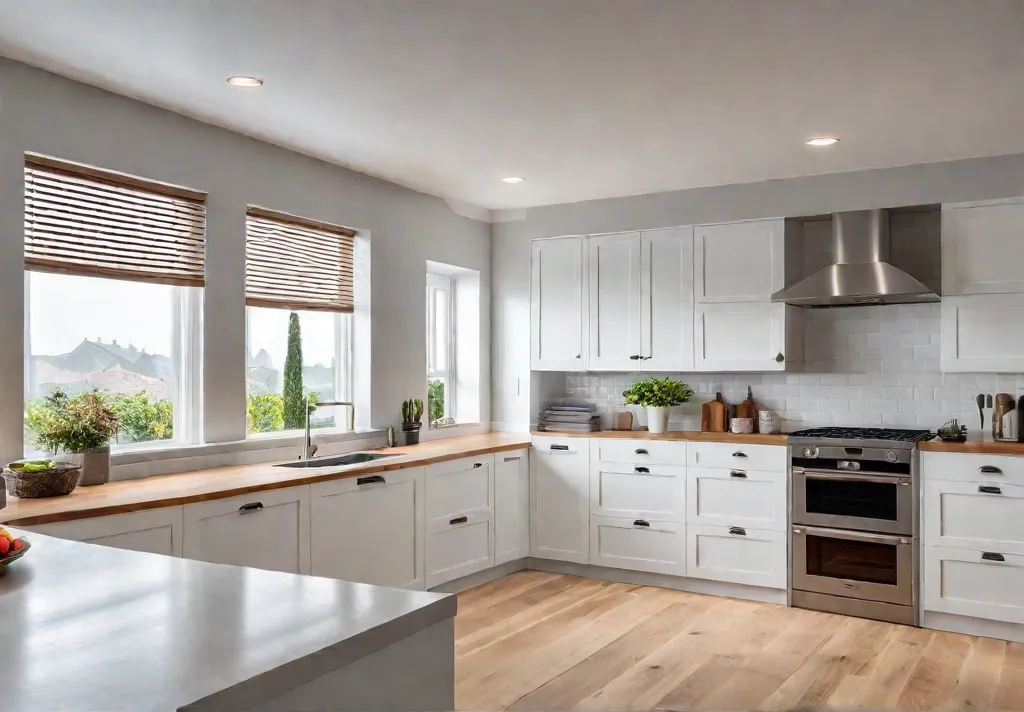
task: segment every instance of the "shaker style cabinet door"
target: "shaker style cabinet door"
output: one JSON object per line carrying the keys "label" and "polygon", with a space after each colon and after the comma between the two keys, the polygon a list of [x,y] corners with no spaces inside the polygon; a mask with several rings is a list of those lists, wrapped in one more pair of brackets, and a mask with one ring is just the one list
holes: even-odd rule
{"label": "shaker style cabinet door", "polygon": [[1024,372],[1024,330],[1015,326],[1024,323],[1024,294],[980,294],[970,296],[944,297],[940,305],[941,323],[940,370],[947,372]]}
{"label": "shaker style cabinet door", "polygon": [[583,260],[584,238],[580,237],[533,240],[531,246],[531,369],[536,370],[561,371],[580,371],[585,369],[584,338],[584,264]]}
{"label": "shaker style cabinet door", "polygon": [[641,296],[640,233],[629,233],[595,236],[588,238],[589,330],[588,370],[633,371],[640,369],[641,347],[640,300]]}
{"label": "shaker style cabinet door", "polygon": [[585,564],[589,562],[590,519],[589,484],[589,444],[586,438],[535,437],[531,448],[530,495],[531,556]]}
{"label": "shaker style cabinet door", "polygon": [[772,294],[785,286],[785,222],[782,218],[736,223],[701,226],[694,229],[694,274],[695,302],[700,303],[723,302],[769,302]]}
{"label": "shaker style cabinet door", "polygon": [[692,371],[694,367],[693,230],[688,228],[647,231],[641,233],[640,252],[641,321],[640,370],[652,372]]}
{"label": "shaker style cabinet door", "polygon": [[941,233],[942,245],[942,283],[944,296],[953,296],[975,294],[1024,293],[1024,238],[1024,198],[943,205]]}
{"label": "shaker style cabinet door", "polygon": [[162,507],[163,508],[26,527],[30,531],[65,539],[140,552],[154,553],[178,557],[182,556],[183,532],[183,506]]}
{"label": "shaker style cabinet door", "polygon": [[798,341],[802,343],[802,328],[801,315],[795,313],[796,308],[781,303],[759,302],[738,302],[734,303],[698,303],[695,310],[695,367],[697,371],[783,371],[791,369],[802,363],[802,352],[788,347]]}
{"label": "shaker style cabinet door", "polygon": [[495,525],[494,564],[498,565],[526,557],[529,552],[529,450],[518,450],[516,451],[495,453],[494,500],[494,521]]}

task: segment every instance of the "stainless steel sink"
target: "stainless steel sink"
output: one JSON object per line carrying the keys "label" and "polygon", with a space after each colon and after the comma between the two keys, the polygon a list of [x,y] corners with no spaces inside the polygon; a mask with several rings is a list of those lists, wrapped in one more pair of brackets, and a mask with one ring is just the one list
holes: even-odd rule
{"label": "stainless steel sink", "polygon": [[320,457],[277,464],[276,467],[300,468],[309,468],[332,467],[366,463],[381,459],[398,456],[395,454],[368,453],[357,452],[341,455]]}

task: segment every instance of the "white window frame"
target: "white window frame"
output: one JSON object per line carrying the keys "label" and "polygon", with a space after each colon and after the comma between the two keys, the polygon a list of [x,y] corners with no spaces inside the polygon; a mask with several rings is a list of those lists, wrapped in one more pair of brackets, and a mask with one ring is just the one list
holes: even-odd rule
{"label": "white window frame", "polygon": [[[428,273],[426,285],[427,323],[427,380],[442,379],[445,385],[445,408],[443,418],[454,418],[456,397],[455,324],[455,289],[454,280],[448,276]],[[441,369],[433,362],[434,356],[437,351],[435,342],[437,315],[435,295],[438,291],[446,294],[447,329],[442,346],[447,355],[447,369]],[[428,428],[432,425],[428,421]]]}
{"label": "white window frame", "polygon": [[[111,452],[136,452],[199,444],[202,438],[202,350],[204,289],[200,287],[174,287],[172,302],[172,340],[170,357],[174,365],[171,387],[174,393],[173,438],[166,440],[157,440],[135,443],[111,443]],[[31,282],[32,270],[25,270],[25,380],[23,391],[26,403],[31,385]],[[87,277],[91,279],[105,279],[102,277]]]}

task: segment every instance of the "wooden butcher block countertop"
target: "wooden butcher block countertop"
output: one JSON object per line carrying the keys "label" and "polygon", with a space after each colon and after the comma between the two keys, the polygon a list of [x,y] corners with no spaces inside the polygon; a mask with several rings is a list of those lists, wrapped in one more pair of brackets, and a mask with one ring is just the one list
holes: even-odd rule
{"label": "wooden butcher block countertop", "polygon": [[749,444],[757,444],[786,446],[788,436],[784,434],[735,434],[727,432],[671,431],[659,434],[639,430],[629,431],[606,430],[597,432],[564,433],[558,432],[534,431],[532,435],[557,438],[566,437],[577,437],[611,439],[626,439],[705,442],[719,442]]}
{"label": "wooden butcher block countertop", "polygon": [[488,433],[437,440],[414,446],[393,448],[383,451],[397,456],[363,464],[312,469],[275,467],[273,463],[225,467],[115,482],[93,487],[79,487],[68,496],[40,499],[21,499],[9,497],[6,509],[0,509],[0,523],[30,525],[72,520],[172,506],[244,494],[421,466],[462,458],[529,447],[531,438],[528,434]]}
{"label": "wooden butcher block countertop", "polygon": [[989,434],[984,436],[976,435],[969,436],[967,441],[960,443],[943,441],[937,438],[919,443],[920,450],[927,451],[954,453],[1005,455],[1024,455],[1024,443],[1012,442],[994,442]]}

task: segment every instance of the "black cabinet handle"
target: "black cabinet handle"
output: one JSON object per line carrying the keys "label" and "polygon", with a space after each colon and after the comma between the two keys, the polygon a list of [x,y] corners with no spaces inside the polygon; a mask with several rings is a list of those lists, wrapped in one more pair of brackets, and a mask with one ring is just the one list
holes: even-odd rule
{"label": "black cabinet handle", "polygon": [[632,355],[628,358],[631,360],[640,360],[642,356],[638,355]]}
{"label": "black cabinet handle", "polygon": [[385,477],[378,475],[373,475],[369,476],[357,477],[357,485],[382,484],[386,483]]}
{"label": "black cabinet handle", "polygon": [[640,455],[647,455],[649,454],[648,450],[641,448],[639,448],[635,450],[635,454]]}
{"label": "black cabinet handle", "polygon": [[983,493],[1001,495],[1002,491],[1000,487],[996,486],[978,486],[978,492]]}
{"label": "black cabinet handle", "polygon": [[473,466],[474,469],[479,468],[483,466],[483,463],[474,463]]}
{"label": "black cabinet handle", "polygon": [[633,522],[633,527],[649,527],[650,525],[648,521],[639,519]]}
{"label": "black cabinet handle", "polygon": [[264,505],[260,502],[251,502],[243,505],[239,507],[238,511],[242,514],[258,511],[263,509]]}
{"label": "black cabinet handle", "polygon": [[747,478],[747,474],[745,472],[738,470],[733,470],[729,473],[731,478],[740,478],[744,479]]}
{"label": "black cabinet handle", "polygon": [[733,457],[742,458],[746,458],[748,457],[745,452],[739,451],[737,451],[733,453],[732,454]]}
{"label": "black cabinet handle", "polygon": [[999,467],[990,465],[983,465],[978,468],[979,473],[984,474],[1003,474],[1002,470]]}
{"label": "black cabinet handle", "polygon": [[635,467],[635,472],[638,473],[643,474],[647,474],[650,472],[649,468],[640,466],[636,466],[638,467]]}
{"label": "black cabinet handle", "polygon": [[568,451],[570,446],[564,445],[552,444],[549,449],[551,450],[564,451]]}
{"label": "black cabinet handle", "polygon": [[649,360],[653,357],[649,356],[641,356],[641,360]]}
{"label": "black cabinet handle", "polygon": [[1003,554],[992,552],[983,552],[981,556],[982,560],[989,561],[1004,562],[1005,558]]}
{"label": "black cabinet handle", "polygon": [[744,528],[740,527],[732,526],[728,529],[730,535],[746,536],[746,532]]}
{"label": "black cabinet handle", "polygon": [[449,524],[452,526],[462,524],[468,523],[468,517],[464,515],[450,520]]}
{"label": "black cabinet handle", "polygon": [[522,460],[520,456],[512,456],[510,457],[504,457],[504,462],[509,462]]}

